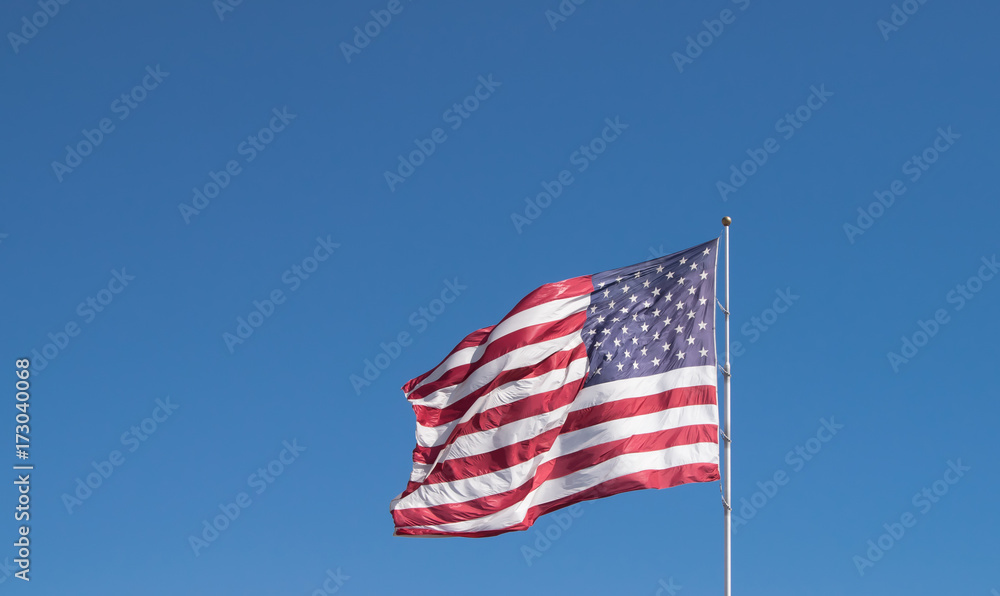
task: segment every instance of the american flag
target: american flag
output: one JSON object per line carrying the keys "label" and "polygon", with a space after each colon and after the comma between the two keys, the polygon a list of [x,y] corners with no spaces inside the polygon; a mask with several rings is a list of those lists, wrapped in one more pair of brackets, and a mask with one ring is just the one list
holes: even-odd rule
{"label": "american flag", "polygon": [[718,410],[716,393],[715,284],[718,238],[684,251],[624,268],[543,285],[528,295],[496,325],[472,332],[436,368],[406,383],[403,389],[416,414],[417,426],[412,474],[405,490],[390,504],[396,535],[484,537],[529,528],[540,515],[583,501],[640,489],[719,480]]}

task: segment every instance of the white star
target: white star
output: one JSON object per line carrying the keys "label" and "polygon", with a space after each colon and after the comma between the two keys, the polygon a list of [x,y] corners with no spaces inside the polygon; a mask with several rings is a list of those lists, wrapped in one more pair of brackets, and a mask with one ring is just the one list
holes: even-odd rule
{"label": "white star", "polygon": [[635,345],[639,344],[638,343],[638,339],[635,337],[632,338],[632,343]]}
{"label": "white star", "polygon": [[632,314],[632,320],[634,321],[638,321],[638,314],[636,313],[634,314]]}
{"label": "white star", "polygon": [[685,258],[681,258],[680,261],[681,266],[687,262],[687,259]]}
{"label": "white star", "polygon": [[640,272],[637,271],[634,275],[634,279],[639,279],[640,277]]}
{"label": "white star", "polygon": [[650,286],[650,282],[651,281],[647,280],[643,282],[643,286],[644,288],[648,288]]}
{"label": "white star", "polygon": [[694,343],[695,339],[693,336],[689,336],[686,341],[690,345]]}
{"label": "white star", "polygon": [[692,295],[696,293],[697,289],[697,288],[693,286],[688,289],[688,293]]}
{"label": "white star", "polygon": [[617,317],[615,317],[612,319],[612,323],[615,323],[620,321],[621,320]]}
{"label": "white star", "polygon": [[682,301],[677,301],[679,302],[675,305],[677,309],[682,310],[685,306],[684,302]]}
{"label": "white star", "polygon": [[685,353],[683,352],[678,352],[676,355],[679,359],[683,360],[685,356]]}
{"label": "white star", "polygon": [[703,330],[706,329],[706,323],[704,322],[700,322],[699,324],[698,322],[699,330]]}
{"label": "white star", "polygon": [[592,329],[588,332],[591,336],[592,336],[596,334],[597,332],[596,330]]}
{"label": "white star", "polygon": [[641,350],[641,354],[645,356],[646,354],[647,356],[647,348],[645,347],[644,346]]}
{"label": "white star", "polygon": [[638,369],[639,367],[638,363],[634,361],[633,364],[633,369]]}
{"label": "white star", "polygon": [[678,279],[677,283],[682,285],[685,283],[686,279],[683,277],[682,277]]}
{"label": "white star", "polygon": [[653,291],[653,296],[659,296],[661,290],[659,288],[655,288]]}
{"label": "white star", "polygon": [[692,310],[687,314],[687,317],[690,319],[694,318],[696,313]]}
{"label": "white star", "polygon": [[660,360],[656,358],[653,358],[652,361],[654,365],[654,366],[658,366],[660,362]]}
{"label": "white star", "polygon": [[664,268],[661,264],[660,266],[658,266],[656,270],[658,274],[659,273],[663,273],[662,272]]}
{"label": "white star", "polygon": [[597,307],[596,305],[592,306],[591,307],[591,313],[596,313]]}
{"label": "white star", "polygon": [[623,325],[622,329],[623,335],[627,335],[629,332],[627,327]]}
{"label": "white star", "polygon": [[690,265],[690,269],[692,270],[696,270],[698,267],[697,263],[693,263]]}
{"label": "white star", "polygon": [[622,371],[624,366],[623,363],[618,363],[617,366],[619,371]]}
{"label": "white star", "polygon": [[699,275],[702,280],[703,280],[707,279],[708,275],[709,274],[705,271],[704,271],[699,274]]}
{"label": "white star", "polygon": [[699,304],[701,305],[705,305],[707,301],[707,299],[705,298],[700,298],[699,300]]}
{"label": "white star", "polygon": [[594,374],[596,375],[600,375],[601,374],[602,368],[600,367],[598,367]]}
{"label": "white star", "polygon": [[602,289],[604,287],[605,283],[606,282],[600,282],[598,286],[598,289]]}
{"label": "white star", "polygon": [[608,298],[610,294],[610,290],[604,290],[603,295],[604,293],[604,297]]}
{"label": "white star", "polygon": [[609,307],[612,309],[614,309],[615,305],[615,301],[613,300],[611,300],[609,304]]}
{"label": "white star", "polygon": [[630,288],[627,283],[626,285],[625,285],[621,288],[624,293],[627,293],[630,289]]}
{"label": "white star", "polygon": [[707,349],[702,348],[699,352],[702,357],[707,357]]}
{"label": "white star", "polygon": [[666,317],[663,322],[665,326],[669,326],[670,325],[672,320],[670,317]]}
{"label": "white star", "polygon": [[659,309],[655,309],[652,314],[653,314],[654,317],[659,317],[660,313]]}
{"label": "white star", "polygon": [[648,324],[644,323],[641,326],[642,331],[648,331]]}
{"label": "white star", "polygon": [[671,301],[673,296],[672,297],[672,293],[669,293],[664,297],[667,302]]}
{"label": "white star", "polygon": [[607,335],[608,335],[612,332],[608,329],[606,328],[602,330],[602,334]]}
{"label": "white star", "polygon": [[611,360],[612,359],[612,355],[610,352],[606,352],[606,358],[607,360]]}
{"label": "white star", "polygon": [[655,332],[653,337],[654,341],[660,340],[659,339],[659,332]]}
{"label": "white star", "polygon": [[706,248],[703,252],[704,255],[709,255],[710,253],[710,249],[708,248]]}
{"label": "white star", "polygon": [[622,280],[622,276],[621,278],[620,276],[616,278],[616,282],[620,283]]}
{"label": "white star", "polygon": [[605,321],[605,317],[601,316],[598,316],[597,320],[599,323],[603,323]]}
{"label": "white star", "polygon": [[594,343],[595,347],[601,347],[603,342],[599,341],[598,341]]}
{"label": "white star", "polygon": [[629,351],[627,349],[625,352],[625,358],[627,359],[631,357],[631,355]]}
{"label": "white star", "polygon": [[630,300],[633,304],[634,303],[637,301],[637,297],[634,293],[631,297],[630,295]]}
{"label": "white star", "polygon": [[670,272],[667,272],[667,276],[665,276],[669,279],[673,278],[674,274],[671,270]]}
{"label": "white star", "polygon": [[621,344],[620,340],[616,338],[615,340],[614,338],[614,344],[616,347],[620,347],[621,345]]}
{"label": "white star", "polygon": [[643,302],[643,307],[645,308],[649,308],[653,304],[647,300]]}
{"label": "white star", "polygon": [[683,327],[679,325],[674,329],[679,333],[682,333],[683,331]]}
{"label": "white star", "polygon": [[670,345],[669,343],[665,343],[660,347],[665,351],[666,351],[670,349]]}
{"label": "white star", "polygon": [[626,307],[623,307],[619,309],[622,314],[627,314],[628,312],[628,308]]}

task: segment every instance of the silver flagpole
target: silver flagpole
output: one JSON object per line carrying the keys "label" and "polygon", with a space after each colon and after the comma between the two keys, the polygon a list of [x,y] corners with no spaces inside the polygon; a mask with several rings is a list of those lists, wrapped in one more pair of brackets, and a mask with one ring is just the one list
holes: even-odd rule
{"label": "silver flagpole", "polygon": [[729,277],[729,227],[732,220],[727,216],[722,219],[725,230],[725,305],[723,309],[725,316],[725,366],[723,370],[724,380],[724,416],[722,437],[724,441],[724,478],[723,489],[725,538],[724,543],[724,574],[725,596],[731,596],[731,513],[732,509],[731,488],[731,399],[730,390],[731,378],[729,318],[730,320],[729,293],[730,284]]}

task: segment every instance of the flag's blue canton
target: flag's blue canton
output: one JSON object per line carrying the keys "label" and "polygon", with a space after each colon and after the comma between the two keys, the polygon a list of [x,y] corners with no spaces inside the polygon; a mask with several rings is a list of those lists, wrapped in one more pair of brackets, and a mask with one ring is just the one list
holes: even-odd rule
{"label": "flag's blue canton", "polygon": [[687,366],[716,365],[715,340],[715,281],[718,243],[717,239],[690,249],[636,265],[592,275],[594,287],[582,334],[589,355],[590,369],[585,386],[621,379],[652,375]]}

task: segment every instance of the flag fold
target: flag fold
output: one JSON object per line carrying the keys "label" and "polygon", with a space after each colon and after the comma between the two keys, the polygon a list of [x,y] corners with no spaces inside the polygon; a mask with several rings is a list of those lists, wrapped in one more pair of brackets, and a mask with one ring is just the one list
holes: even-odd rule
{"label": "flag fold", "polygon": [[529,528],[540,515],[583,501],[646,488],[660,488],[719,479],[718,409],[715,333],[716,271],[718,238],[690,249],[632,266],[543,285],[521,300],[497,325],[475,331],[462,340],[438,366],[402,386],[418,420],[412,472],[406,488],[390,505],[396,535],[484,537]]}

